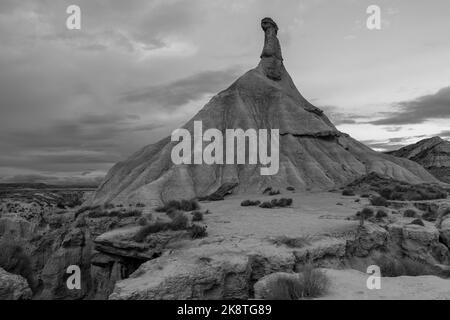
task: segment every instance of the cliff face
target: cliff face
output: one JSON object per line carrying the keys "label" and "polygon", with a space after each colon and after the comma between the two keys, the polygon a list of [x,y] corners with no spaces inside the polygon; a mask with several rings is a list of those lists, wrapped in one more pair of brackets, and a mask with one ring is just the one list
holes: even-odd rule
{"label": "cliff face", "polygon": [[435,138],[426,139],[392,152],[388,153],[398,157],[406,158],[422,165],[437,178],[445,182],[450,183],[450,142],[442,139],[439,137],[433,137]]}
{"label": "cliff face", "polygon": [[293,185],[297,190],[316,189],[327,189],[340,186],[372,171],[390,176],[399,180],[406,180],[412,183],[429,182],[437,182],[430,174],[416,163],[376,152],[345,134],[338,131],[321,110],[310,103],[300,94],[284,66],[280,45],[277,36],[278,26],[269,18],[262,20],[262,28],[265,34],[265,42],[259,65],[242,76],[227,89],[217,95],[192,119],[183,127],[193,135],[194,121],[202,121],[204,131],[213,127],[223,132],[227,129],[279,129],[279,172],[272,176],[261,176],[260,165],[237,164],[193,165],[174,165],[171,159],[171,151],[176,144],[168,138],[144,148],[125,161],[117,164],[112,168],[92,199],[92,203],[113,202],[122,202],[155,204],[172,199],[185,199],[208,195],[215,191],[222,185],[229,182],[238,184],[234,192],[241,193],[258,192],[267,187],[282,188]]}

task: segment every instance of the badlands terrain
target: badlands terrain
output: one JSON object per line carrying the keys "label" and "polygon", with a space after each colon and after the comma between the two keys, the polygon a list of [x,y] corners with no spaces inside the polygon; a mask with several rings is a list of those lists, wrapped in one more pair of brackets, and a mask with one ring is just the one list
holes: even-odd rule
{"label": "badlands terrain", "polygon": [[[0,299],[298,299],[302,298],[339,299],[450,299],[450,214],[449,185],[437,179],[418,163],[411,160],[377,152],[338,130],[321,110],[307,101],[296,88],[285,67],[277,35],[278,27],[272,19],[266,17],[261,24],[264,35],[264,45],[259,64],[211,100],[184,128],[192,133],[194,121],[201,121],[206,129],[280,129],[280,171],[272,176],[260,176],[260,165],[238,164],[220,165],[174,165],[170,156],[174,143],[168,138],[146,147],[113,167],[95,192],[88,190],[27,190],[13,186],[0,195]],[[382,276],[379,290],[367,287],[368,267],[378,265]],[[68,289],[68,266],[79,266],[81,273],[80,289]]]}

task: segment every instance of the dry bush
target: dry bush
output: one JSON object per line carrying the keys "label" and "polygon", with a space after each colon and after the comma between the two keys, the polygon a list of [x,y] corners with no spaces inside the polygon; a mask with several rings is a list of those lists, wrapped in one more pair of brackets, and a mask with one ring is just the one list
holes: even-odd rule
{"label": "dry bush", "polygon": [[405,257],[401,258],[393,257],[389,257],[384,255],[375,259],[375,264],[380,267],[382,276],[385,277],[413,276],[430,275],[435,274],[435,271],[428,265],[422,262]]}
{"label": "dry bush", "polygon": [[370,198],[370,201],[371,205],[376,206],[388,207],[389,205],[388,201],[384,197],[380,196],[379,197],[375,196],[375,197]]}
{"label": "dry bush", "polygon": [[202,212],[198,211],[195,211],[193,214],[192,221],[195,222],[199,222],[204,220],[204,216]]}
{"label": "dry bush", "polygon": [[415,219],[415,220],[410,223],[410,224],[422,226],[425,226],[424,222],[420,219]]}
{"label": "dry bush", "polygon": [[284,245],[290,248],[302,248],[311,244],[310,238],[306,236],[304,237],[291,238],[286,236],[281,236],[272,240],[272,242],[276,245]]}
{"label": "dry bush", "polygon": [[388,217],[388,213],[386,211],[382,210],[378,210],[375,216],[376,219],[380,220],[384,218],[387,218]]}
{"label": "dry bush", "polygon": [[310,265],[305,265],[298,277],[281,277],[276,281],[270,282],[267,289],[268,295],[265,299],[272,300],[295,300],[312,298],[316,298],[324,295],[329,288],[330,282],[326,275],[321,271],[316,269]]}
{"label": "dry bush", "polygon": [[351,189],[345,189],[342,191],[342,195],[345,196],[355,196],[355,192]]}
{"label": "dry bush", "polygon": [[195,224],[194,223],[190,229],[190,234],[192,239],[197,239],[207,237],[208,233],[207,232],[207,226],[202,226]]}
{"label": "dry bush", "polygon": [[197,200],[194,199],[190,200],[182,200],[180,201],[172,200],[167,203],[163,206],[157,208],[156,211],[159,212],[167,212],[171,210],[179,210],[183,211],[188,212],[201,209],[200,208],[200,206]]}
{"label": "dry bush", "polygon": [[413,218],[417,217],[417,212],[413,209],[407,209],[408,210],[405,210],[403,215],[405,216],[403,217]]}
{"label": "dry bush", "polygon": [[246,207],[255,206],[259,206],[261,203],[262,202],[258,200],[256,201],[246,200],[242,202],[241,201],[241,206]]}

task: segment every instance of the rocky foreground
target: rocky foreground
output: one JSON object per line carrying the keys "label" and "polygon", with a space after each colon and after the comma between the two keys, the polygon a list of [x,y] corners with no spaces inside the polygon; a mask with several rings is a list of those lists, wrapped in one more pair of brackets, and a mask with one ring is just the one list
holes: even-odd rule
{"label": "rocky foreground", "polygon": [[[0,265],[3,269],[0,279],[1,299],[244,299],[259,298],[255,285],[274,273],[296,273],[306,264],[326,268],[331,282],[330,292],[321,298],[338,299],[362,298],[447,299],[450,288],[448,282],[450,259],[450,201],[445,199],[422,201],[390,201],[384,206],[374,206],[366,196],[343,196],[340,191],[309,193],[284,190],[280,195],[256,194],[244,197],[232,196],[223,201],[201,203],[202,220],[193,222],[194,215],[188,212],[184,214],[189,220],[189,225],[207,226],[207,233],[198,238],[193,237],[190,227],[173,230],[166,229],[142,235],[142,229],[174,220],[167,213],[157,212],[154,208],[113,206],[63,210],[56,208],[33,218],[21,211],[4,213],[0,217]],[[365,290],[367,266],[380,263],[386,271],[383,290],[374,292]],[[248,199],[270,201],[282,196],[292,198],[292,205],[282,208],[241,207],[241,203]],[[420,268],[415,267],[416,277],[406,277],[404,271],[389,270],[393,260],[400,261],[406,258],[421,262]],[[80,266],[82,274],[82,290],[69,290],[66,285],[67,269],[71,264]],[[361,227],[361,212],[372,210],[373,216],[369,215]]]}

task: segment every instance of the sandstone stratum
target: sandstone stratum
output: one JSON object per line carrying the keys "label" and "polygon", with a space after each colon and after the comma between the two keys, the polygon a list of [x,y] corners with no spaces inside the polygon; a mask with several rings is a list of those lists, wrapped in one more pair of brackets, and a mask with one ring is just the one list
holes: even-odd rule
{"label": "sandstone stratum", "polygon": [[417,162],[425,168],[438,179],[446,183],[450,183],[450,141],[447,141],[439,137],[435,137],[422,140],[414,144],[406,146],[396,151],[388,152],[388,154],[398,157],[406,158],[413,161]]}
{"label": "sandstone stratum", "polygon": [[264,32],[264,46],[258,66],[237,79],[230,87],[213,97],[209,103],[183,127],[193,134],[195,121],[202,121],[204,130],[213,128],[224,132],[228,129],[268,129],[279,129],[279,172],[271,176],[261,176],[260,165],[217,164],[213,165],[174,165],[171,159],[171,151],[176,144],[168,137],[155,144],[147,146],[124,161],[116,164],[109,172],[92,199],[91,204],[112,203],[122,203],[155,205],[174,199],[188,199],[208,196],[227,183],[236,185],[232,193],[239,194],[260,192],[268,186],[281,189],[291,186],[299,190],[325,190],[342,186],[363,175],[374,172],[411,183],[438,182],[435,178],[417,163],[377,152],[338,130],[321,110],[310,103],[300,94],[285,67],[278,35],[278,26],[271,18],[264,18],[261,25]]}

